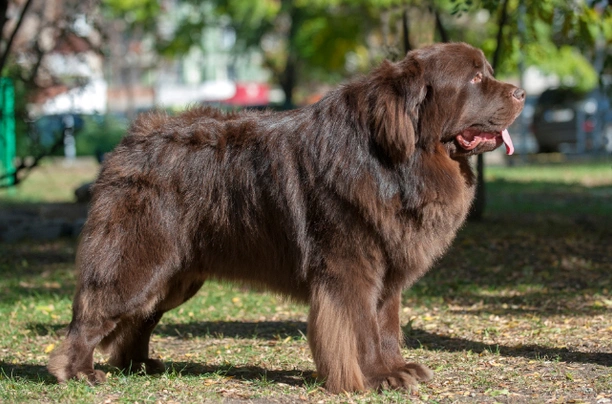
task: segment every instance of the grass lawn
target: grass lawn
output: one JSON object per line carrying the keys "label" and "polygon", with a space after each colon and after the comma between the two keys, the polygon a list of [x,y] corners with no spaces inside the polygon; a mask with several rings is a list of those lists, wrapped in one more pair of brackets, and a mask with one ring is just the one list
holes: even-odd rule
{"label": "grass lawn", "polygon": [[[58,333],[70,321],[70,305],[75,283],[74,265],[75,239],[0,245],[0,402],[81,402],[85,403],[146,402],[314,402],[541,403],[612,403],[612,162],[487,168],[487,211],[485,221],[465,225],[447,255],[405,295],[401,315],[406,341],[405,358],[426,364],[436,372],[434,379],[415,392],[362,393],[333,396],[324,391],[313,375],[315,369],[305,340],[307,308],[271,294],[255,293],[224,284],[207,283],[194,299],[166,315],[152,337],[152,356],[164,360],[168,370],[160,376],[124,375],[104,364],[104,357],[96,355],[97,367],[107,372],[108,383],[94,388],[76,381],[59,386],[45,369],[47,357],[58,341]],[[72,200],[72,187],[95,176],[94,164],[74,171],[54,165],[45,166],[12,195],[0,190],[0,204]]]}
{"label": "grass lawn", "polygon": [[0,189],[0,206],[14,204],[47,202],[51,203],[60,202],[71,202],[75,200],[74,190],[81,185],[94,180],[100,166],[94,158],[80,158],[71,164],[65,164],[63,158],[49,158],[42,161],[40,165],[31,171],[25,180],[16,187],[9,189]]}

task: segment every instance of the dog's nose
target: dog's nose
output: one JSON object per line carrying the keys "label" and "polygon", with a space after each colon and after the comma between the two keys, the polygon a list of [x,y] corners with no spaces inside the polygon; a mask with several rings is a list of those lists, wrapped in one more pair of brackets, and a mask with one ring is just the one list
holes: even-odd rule
{"label": "dog's nose", "polygon": [[519,101],[524,101],[525,99],[526,91],[520,88],[516,88],[514,92],[513,93],[513,97]]}

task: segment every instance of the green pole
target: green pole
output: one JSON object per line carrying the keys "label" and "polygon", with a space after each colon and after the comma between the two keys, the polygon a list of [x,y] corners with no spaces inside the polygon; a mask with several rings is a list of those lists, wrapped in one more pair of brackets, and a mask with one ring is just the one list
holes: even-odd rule
{"label": "green pole", "polygon": [[0,185],[14,185],[14,179],[10,174],[14,173],[14,169],[13,162],[16,154],[15,137],[14,97],[14,88],[12,82],[9,78],[0,78],[0,112],[1,110],[0,120],[0,176],[10,175],[4,179]]}

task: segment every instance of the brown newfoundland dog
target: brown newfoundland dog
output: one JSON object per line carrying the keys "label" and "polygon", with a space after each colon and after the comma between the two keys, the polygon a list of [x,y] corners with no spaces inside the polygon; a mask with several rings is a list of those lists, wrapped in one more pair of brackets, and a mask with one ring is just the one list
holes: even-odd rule
{"label": "brown newfoundland dog", "polygon": [[402,339],[399,318],[402,290],[414,283],[448,247],[465,218],[473,198],[475,181],[468,160],[469,155],[490,151],[504,143],[511,154],[512,144],[506,130],[522,109],[525,91],[496,80],[482,52],[463,43],[434,45],[411,52],[400,63],[385,62],[370,74],[332,91],[318,103],[289,112],[245,112],[226,114],[207,108],[194,109],[177,116],[154,113],[141,116],[105,163],[94,187],[89,216],[82,234],[77,260],[80,275],[73,305],[73,316],[64,342],[51,355],[49,369],[60,382],[83,376],[91,383],[104,381],[104,373],[93,368],[93,351],[97,346],[110,355],[109,363],[123,369],[137,368],[151,372],[163,370],[162,362],[149,358],[149,339],[162,315],[192,297],[208,278],[241,282],[279,292],[310,305],[307,337],[318,372],[330,392],[385,388],[408,388],[433,376],[424,365],[406,362],[401,354]]}

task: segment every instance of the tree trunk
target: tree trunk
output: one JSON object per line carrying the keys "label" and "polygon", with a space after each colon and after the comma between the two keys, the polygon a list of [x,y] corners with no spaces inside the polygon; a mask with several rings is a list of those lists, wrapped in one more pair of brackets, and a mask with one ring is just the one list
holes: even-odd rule
{"label": "tree trunk", "polygon": [[293,91],[296,85],[297,71],[297,57],[291,50],[287,57],[286,65],[284,70],[281,74],[280,80],[280,84],[285,96],[285,101],[282,109],[292,109],[294,106],[293,95]]}
{"label": "tree trunk", "polygon": [[494,70],[498,67],[501,54],[502,47],[503,29],[507,23],[508,17],[508,8],[509,2],[508,0],[504,0],[502,4],[502,8],[498,23],[498,30],[496,38],[496,48],[494,52],[493,57],[491,64]]}
{"label": "tree trunk", "polygon": [[450,41],[450,38],[448,32],[443,25],[441,19],[439,11],[436,9],[434,9],[434,12],[436,24],[436,29],[438,32],[440,36],[440,41],[445,43]]}
{"label": "tree trunk", "polygon": [[[478,221],[482,219],[486,205],[486,188],[484,178],[484,173],[485,167],[483,154],[479,154],[477,157],[477,182],[475,195],[475,199],[468,216],[468,220],[474,221]],[[498,23],[497,44],[491,64],[494,71],[499,64],[502,46],[503,27],[507,24],[508,16],[508,0],[504,0],[501,6],[502,8]]]}
{"label": "tree trunk", "polygon": [[284,70],[280,75],[280,84],[285,96],[284,109],[290,109],[295,106],[293,96],[293,92],[297,84],[297,79],[299,71],[299,55],[295,43],[296,36],[303,23],[305,11],[300,7],[295,5],[292,0],[282,0],[282,6],[290,18],[290,26],[287,35],[287,58]]}
{"label": "tree trunk", "polygon": [[411,49],[412,51],[412,47],[410,43],[409,27],[408,16],[408,7],[404,7],[402,11],[402,17],[403,39],[403,44],[404,54],[407,54]]}
{"label": "tree trunk", "polygon": [[0,3],[0,33],[4,32],[4,27],[6,23],[8,20],[7,14],[8,8],[8,0],[1,0]]}

